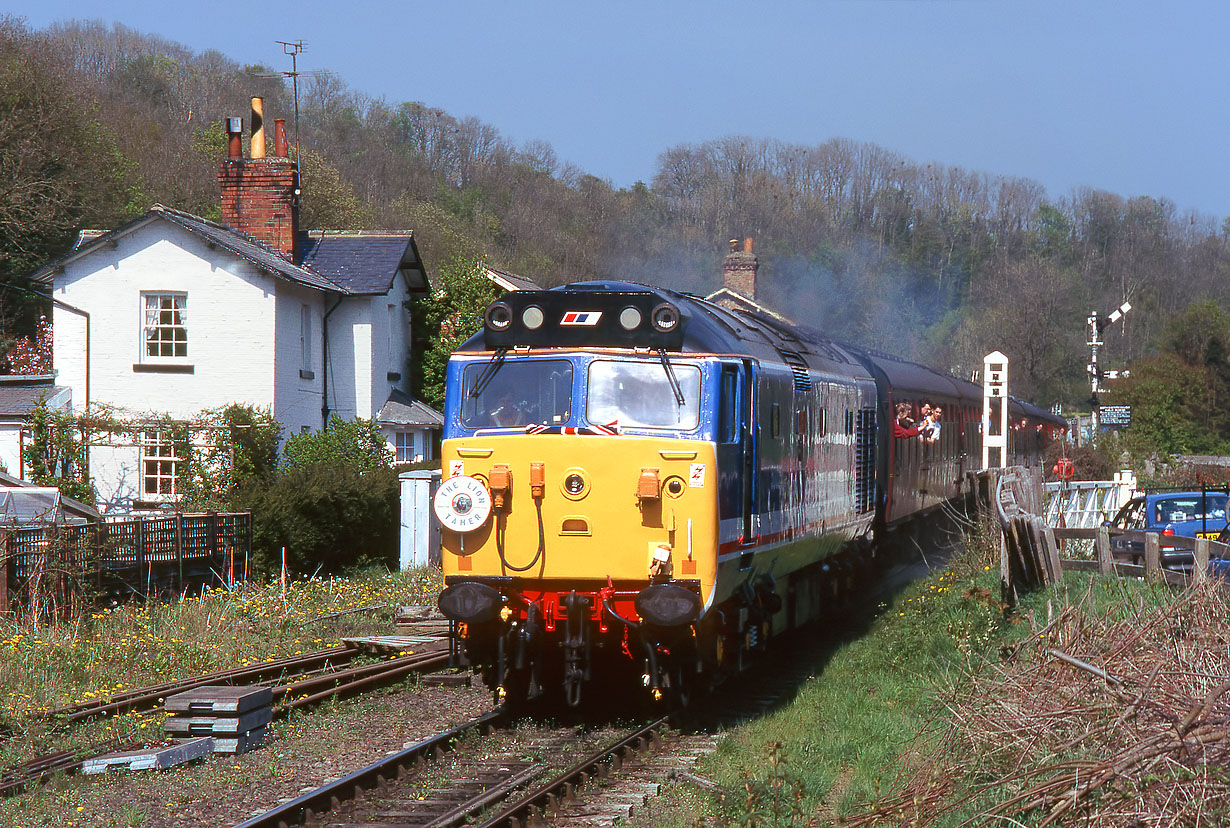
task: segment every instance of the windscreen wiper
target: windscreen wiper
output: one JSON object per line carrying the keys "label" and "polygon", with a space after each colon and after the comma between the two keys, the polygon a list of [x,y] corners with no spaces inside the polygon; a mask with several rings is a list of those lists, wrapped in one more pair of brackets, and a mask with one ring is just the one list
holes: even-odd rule
{"label": "windscreen wiper", "polygon": [[495,353],[492,358],[486,365],[468,395],[473,398],[479,396],[501,367],[506,355],[508,348],[506,346],[497,348]]}
{"label": "windscreen wiper", "polygon": [[678,405],[682,407],[685,403],[685,398],[679,383],[671,365],[665,348],[658,348],[658,353],[667,376],[675,398]]}

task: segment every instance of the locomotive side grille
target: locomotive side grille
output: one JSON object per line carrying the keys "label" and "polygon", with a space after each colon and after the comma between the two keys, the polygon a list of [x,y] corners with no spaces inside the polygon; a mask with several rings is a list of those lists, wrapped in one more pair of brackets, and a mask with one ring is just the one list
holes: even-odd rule
{"label": "locomotive side grille", "polygon": [[794,388],[796,392],[810,392],[814,387],[805,361],[799,353],[785,349],[779,348],[781,354],[793,373],[794,381]]}
{"label": "locomotive side grille", "polygon": [[790,367],[794,375],[794,384],[795,390],[804,392],[811,391],[813,387],[810,376],[804,367],[792,364]]}
{"label": "locomotive side grille", "polygon": [[857,513],[871,512],[874,505],[875,434],[875,408],[869,407],[858,410],[856,417],[855,469],[855,501]]}

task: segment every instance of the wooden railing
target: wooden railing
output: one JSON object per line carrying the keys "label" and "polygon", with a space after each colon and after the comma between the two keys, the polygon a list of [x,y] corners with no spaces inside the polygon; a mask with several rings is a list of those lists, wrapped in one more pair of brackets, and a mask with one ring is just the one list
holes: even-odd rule
{"label": "wooden railing", "polygon": [[[1185,584],[1192,580],[1203,581],[1209,578],[1209,563],[1211,559],[1230,558],[1230,545],[1204,538],[1193,538],[1181,536],[1165,536],[1165,546],[1193,551],[1193,561],[1190,573],[1162,568],[1160,533],[1130,530],[1113,532],[1106,527],[1095,529],[1054,529],[1053,535],[1056,540],[1093,540],[1096,558],[1091,560],[1059,558],[1064,570],[1083,571],[1096,571],[1105,575],[1118,575],[1132,577],[1156,577],[1178,585]],[[1137,564],[1114,560],[1111,551],[1111,536],[1120,536],[1143,544],[1143,564]]]}
{"label": "wooden railing", "polygon": [[[1143,577],[1180,585],[1208,580],[1210,559],[1230,558],[1230,546],[1204,538],[1165,536],[1165,546],[1193,550],[1191,571],[1166,569],[1162,564],[1160,532],[1112,531],[1107,527],[1091,528],[1051,528],[1041,516],[1041,480],[1036,471],[1019,467],[989,470],[985,490],[1002,528],[1001,559],[1001,579],[1006,603],[1014,604],[1019,592],[1060,582],[1065,571],[1088,571],[1124,577]],[[1111,551],[1111,535],[1124,537],[1143,545],[1143,564],[1114,560]],[[1064,557],[1062,540],[1092,541],[1095,557],[1090,560]]]}
{"label": "wooden railing", "polygon": [[48,525],[0,528],[0,611],[29,610],[41,616],[71,614],[94,602],[115,603],[129,599],[197,591],[205,585],[226,584],[247,579],[251,547],[251,513],[209,513],[128,518],[101,523]]}

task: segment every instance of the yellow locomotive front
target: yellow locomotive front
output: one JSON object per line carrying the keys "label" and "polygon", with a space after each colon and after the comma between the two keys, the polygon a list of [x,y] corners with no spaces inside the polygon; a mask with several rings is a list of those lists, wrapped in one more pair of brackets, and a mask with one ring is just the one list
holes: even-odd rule
{"label": "yellow locomotive front", "polygon": [[[585,686],[617,686],[637,677],[654,698],[680,688],[703,656],[694,640],[713,591],[717,566],[720,476],[711,434],[712,416],[705,408],[712,371],[708,360],[639,347],[609,347],[596,323],[604,312],[553,308],[544,314],[586,330],[564,332],[564,347],[495,348],[490,310],[483,349],[455,354],[448,370],[443,479],[434,503],[442,528],[446,587],[438,603],[454,626],[459,654],[481,671],[498,698],[518,702],[558,688],[570,705],[579,703]],[[680,324],[678,311],[664,312],[655,293],[602,296],[627,308],[622,321],[649,321],[658,311],[658,329]]]}
{"label": "yellow locomotive front", "polygon": [[[717,521],[713,479],[714,455],[712,444],[692,440],[557,433],[507,436],[486,435],[448,440],[443,447],[444,485],[440,488],[445,577],[517,577],[543,591],[598,590],[610,582],[623,592],[663,575],[694,581],[702,602],[708,598],[714,580]],[[460,496],[460,511],[453,502]]]}

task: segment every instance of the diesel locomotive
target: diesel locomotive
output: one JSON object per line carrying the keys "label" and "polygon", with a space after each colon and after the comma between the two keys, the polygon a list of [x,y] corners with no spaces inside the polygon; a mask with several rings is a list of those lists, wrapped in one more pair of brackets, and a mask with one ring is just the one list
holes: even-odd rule
{"label": "diesel locomotive", "polygon": [[[445,586],[438,605],[452,623],[454,653],[481,673],[498,700],[514,705],[551,693],[574,707],[595,689],[640,687],[651,699],[685,698],[693,687],[740,668],[774,636],[817,619],[860,582],[852,574],[874,568],[877,538],[962,494],[964,472],[981,462],[981,388],[896,357],[847,345],[768,313],[730,309],[667,289],[619,282],[585,282],[554,289],[509,293],[486,309],[483,328],[454,352],[447,369],[442,483],[433,504],[442,527]],[[1065,423],[1037,408],[1011,401],[1010,463],[1037,463]],[[948,412],[937,440],[892,436],[894,404],[925,399]]]}

